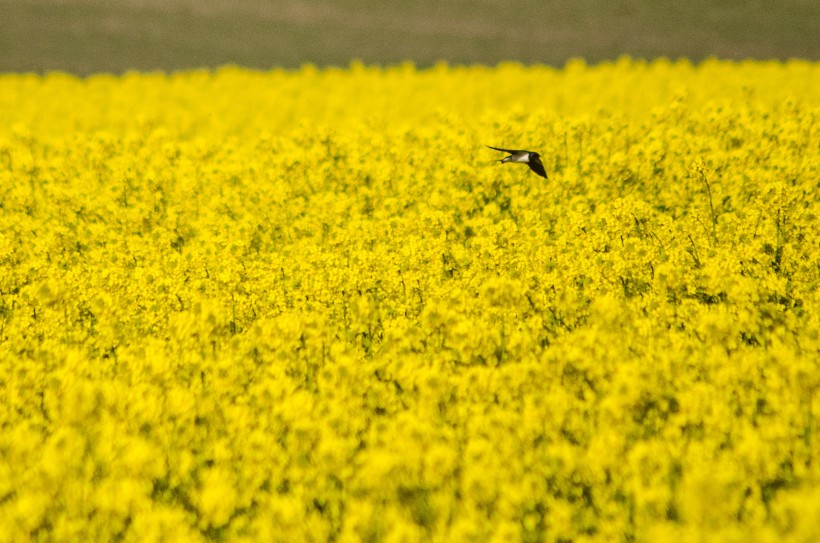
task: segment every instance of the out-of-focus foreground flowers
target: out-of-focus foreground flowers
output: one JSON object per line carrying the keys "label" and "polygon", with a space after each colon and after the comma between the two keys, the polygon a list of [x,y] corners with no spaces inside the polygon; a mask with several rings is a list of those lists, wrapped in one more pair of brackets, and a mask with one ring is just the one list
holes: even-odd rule
{"label": "out-of-focus foreground flowers", "polygon": [[[3,75],[0,82],[0,541],[820,541],[820,220],[820,63],[635,62],[623,60],[590,68],[577,61],[565,67],[367,68],[258,72],[229,68],[208,72],[90,77]],[[543,181],[523,166],[499,165],[484,144],[540,151],[550,177]]]}

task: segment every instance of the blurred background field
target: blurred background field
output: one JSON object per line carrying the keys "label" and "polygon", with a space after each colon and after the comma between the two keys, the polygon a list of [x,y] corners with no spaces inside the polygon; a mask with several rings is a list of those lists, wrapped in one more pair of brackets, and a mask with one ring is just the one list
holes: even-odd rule
{"label": "blurred background field", "polygon": [[265,1],[239,0],[0,0],[0,72],[42,72],[59,70],[77,74],[134,70],[175,70],[233,64],[256,68],[295,67],[305,63],[346,66],[353,58],[376,64],[395,64],[409,59],[423,67],[442,60],[455,64],[493,64],[505,60],[562,65],[569,59],[580,57],[592,62],[628,55],[639,58],[686,57],[696,61],[709,56],[731,59],[820,59],[820,3],[815,0],[688,1],[522,0],[403,0],[367,1],[287,0]]}

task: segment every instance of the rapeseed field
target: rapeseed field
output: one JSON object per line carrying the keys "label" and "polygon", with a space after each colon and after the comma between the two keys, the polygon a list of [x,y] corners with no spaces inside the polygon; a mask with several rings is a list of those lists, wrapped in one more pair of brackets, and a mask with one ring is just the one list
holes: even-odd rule
{"label": "rapeseed field", "polygon": [[[594,66],[575,61],[560,69],[507,64],[496,67],[389,67],[257,72],[229,67],[213,71],[78,78],[62,75],[0,75],[0,541],[284,541],[578,541],[820,541],[820,218],[820,63],[620,61]],[[538,150],[550,176],[544,180],[483,145]]]}

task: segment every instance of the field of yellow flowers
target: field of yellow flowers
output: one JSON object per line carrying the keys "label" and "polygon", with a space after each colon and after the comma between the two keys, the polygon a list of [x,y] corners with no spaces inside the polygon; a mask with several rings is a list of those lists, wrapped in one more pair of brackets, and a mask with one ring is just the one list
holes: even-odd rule
{"label": "field of yellow flowers", "polygon": [[[11,74],[0,78],[0,542],[49,541],[408,541],[818,541],[820,525],[820,63],[620,61],[590,67],[577,60],[564,67],[395,67],[256,72],[227,67],[216,71],[89,77]],[[486,145],[539,150],[550,178],[538,178],[523,165],[501,165]]]}

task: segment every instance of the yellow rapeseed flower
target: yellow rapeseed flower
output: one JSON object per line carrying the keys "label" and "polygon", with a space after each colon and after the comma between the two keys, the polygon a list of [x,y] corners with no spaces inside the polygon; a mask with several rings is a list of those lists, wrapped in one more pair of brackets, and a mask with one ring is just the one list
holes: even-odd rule
{"label": "yellow rapeseed flower", "polygon": [[[820,539],[820,445],[816,433],[820,414],[820,200],[816,197],[820,168],[820,65],[815,62],[634,61],[624,58],[591,67],[577,60],[560,69],[511,63],[487,67],[411,66],[252,71],[241,68],[116,76],[0,74],[0,541],[615,541],[812,541]],[[537,150],[549,174],[548,182],[521,167],[500,166],[484,144]]]}

